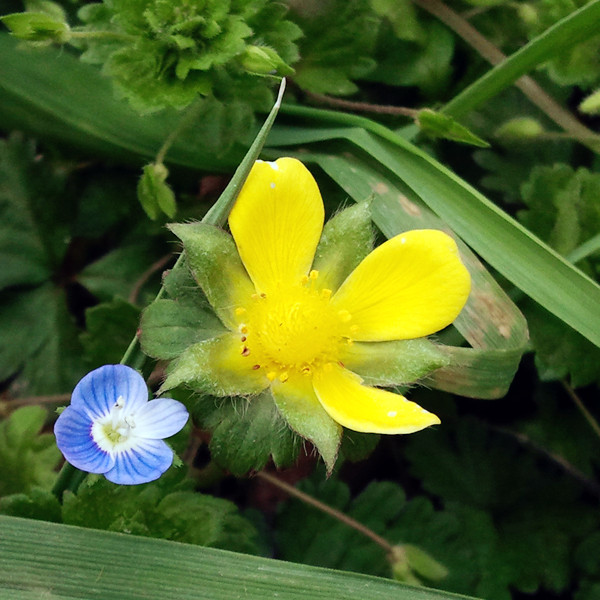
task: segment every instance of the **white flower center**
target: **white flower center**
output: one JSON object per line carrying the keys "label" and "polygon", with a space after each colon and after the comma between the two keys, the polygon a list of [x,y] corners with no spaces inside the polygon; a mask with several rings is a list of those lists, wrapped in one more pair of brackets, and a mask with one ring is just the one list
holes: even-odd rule
{"label": "white flower center", "polygon": [[94,422],[91,432],[93,438],[97,445],[104,451],[110,453],[118,453],[126,450],[133,446],[135,437],[135,423],[134,414],[125,410],[125,401],[123,397],[119,396],[115,404],[105,416]]}

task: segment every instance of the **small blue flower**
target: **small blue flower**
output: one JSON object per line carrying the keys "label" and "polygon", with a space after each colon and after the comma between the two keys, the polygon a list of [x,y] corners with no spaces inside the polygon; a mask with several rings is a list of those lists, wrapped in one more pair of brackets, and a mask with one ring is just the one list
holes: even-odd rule
{"label": "small blue flower", "polygon": [[183,428],[189,416],[185,406],[174,399],[162,398],[148,401],[148,389],[142,376],[133,369],[123,365],[105,365],[89,373],[78,383],[73,392],[70,405],[61,413],[54,427],[57,444],[67,461],[80,470],[104,475],[108,480],[118,484],[132,485],[152,481],[160,477],[173,463],[173,451],[162,439],[172,436]]}

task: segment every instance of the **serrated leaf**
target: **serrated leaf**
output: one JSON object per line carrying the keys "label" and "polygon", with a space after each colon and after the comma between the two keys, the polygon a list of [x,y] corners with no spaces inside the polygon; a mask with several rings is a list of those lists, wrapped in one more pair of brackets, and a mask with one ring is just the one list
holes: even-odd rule
{"label": "serrated leaf", "polygon": [[53,522],[62,522],[61,506],[56,496],[50,490],[34,487],[27,493],[10,494],[0,498],[0,513],[2,514],[30,519],[36,519]]}
{"label": "serrated leaf", "polygon": [[256,550],[253,539],[257,533],[252,525],[240,515],[236,506],[229,501],[190,491],[193,482],[172,471],[159,482],[133,486],[117,486],[102,478],[92,479],[80,488],[78,494],[65,493],[63,508],[63,521],[69,524],[173,540],[181,542],[245,552],[252,552]]}
{"label": "serrated leaf", "polygon": [[293,433],[279,413],[269,391],[249,399],[218,399],[208,396],[201,397],[194,409],[194,414],[199,421],[200,426],[213,432],[209,446],[212,458],[215,462],[235,475],[240,476],[250,471],[262,469],[271,457],[277,466],[287,466],[295,460],[300,448],[299,438]]}
{"label": "serrated leaf", "polygon": [[0,462],[2,466],[2,471],[0,475],[0,496],[18,493],[26,493],[36,486],[48,489],[54,481],[55,477],[54,469],[60,459],[60,453],[55,444],[53,434],[38,434],[48,415],[43,408],[36,406],[18,408],[9,418],[0,423]]}
{"label": "serrated leaf", "polygon": [[[380,19],[371,9],[368,0],[335,0],[331,2],[312,5],[308,10],[302,10],[292,5],[292,15],[303,31],[304,36],[300,41],[301,61],[295,66],[296,72],[294,80],[303,88],[313,92],[340,95],[352,94],[358,89],[353,80],[363,77],[375,68],[376,64],[372,57]],[[335,29],[330,26],[331,22],[337,23]]]}
{"label": "serrated leaf", "polygon": [[128,346],[138,327],[140,312],[138,308],[127,302],[117,298],[111,302],[103,303],[91,308],[86,311],[86,331],[80,337],[85,353],[86,360],[92,369],[107,364],[118,364]]}
{"label": "serrated leaf", "polygon": [[0,289],[10,286],[38,284],[46,280],[61,259],[66,248],[68,218],[61,214],[59,198],[64,188],[64,177],[55,172],[43,159],[35,161],[35,146],[16,135],[8,140],[0,140],[0,257],[3,267],[0,271]]}

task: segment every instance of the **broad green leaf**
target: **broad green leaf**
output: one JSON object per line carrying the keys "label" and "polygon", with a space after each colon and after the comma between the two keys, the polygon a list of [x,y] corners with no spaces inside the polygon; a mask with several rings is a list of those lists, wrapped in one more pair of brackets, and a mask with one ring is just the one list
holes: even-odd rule
{"label": "broad green leaf", "polygon": [[[51,593],[53,600],[138,600],[145,597],[170,597],[179,600],[231,600],[236,597],[245,600],[264,600],[271,597],[280,600],[402,600],[460,600],[457,596],[438,591],[404,585],[388,580],[356,574],[328,570],[167,541],[2,516],[0,522],[2,537],[0,556],[0,594],[8,600],[32,600]],[[135,557],[135,568],[127,561],[122,557]]]}

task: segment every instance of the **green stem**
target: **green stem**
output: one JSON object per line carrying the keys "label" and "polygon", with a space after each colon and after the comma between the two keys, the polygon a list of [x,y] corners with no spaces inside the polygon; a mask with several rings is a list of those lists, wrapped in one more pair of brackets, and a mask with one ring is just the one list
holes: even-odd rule
{"label": "green stem", "polygon": [[162,164],[168,151],[179,135],[193,123],[202,104],[202,100],[197,100],[187,109],[186,113],[180,121],[175,129],[169,134],[156,156],[155,161],[156,164]]}
{"label": "green stem", "polygon": [[[265,122],[225,190],[215,204],[206,214],[202,220],[203,223],[218,226],[223,226],[243,184],[260,153],[279,110],[285,88],[285,78],[281,83],[277,99]],[[61,501],[65,489],[75,492],[88,474],[79,470],[65,461],[52,491]],[[138,337],[136,332],[122,358],[120,364],[129,365],[138,370],[142,368],[146,357],[141,353],[136,352],[138,344]],[[180,254],[173,269],[180,267],[184,259],[184,254]],[[161,299],[166,291],[162,285],[154,301]],[[169,136],[163,147],[168,149]]]}
{"label": "green stem", "polygon": [[118,41],[136,41],[138,37],[123,33],[108,31],[75,31],[71,30],[70,35],[71,39],[110,39]]}

